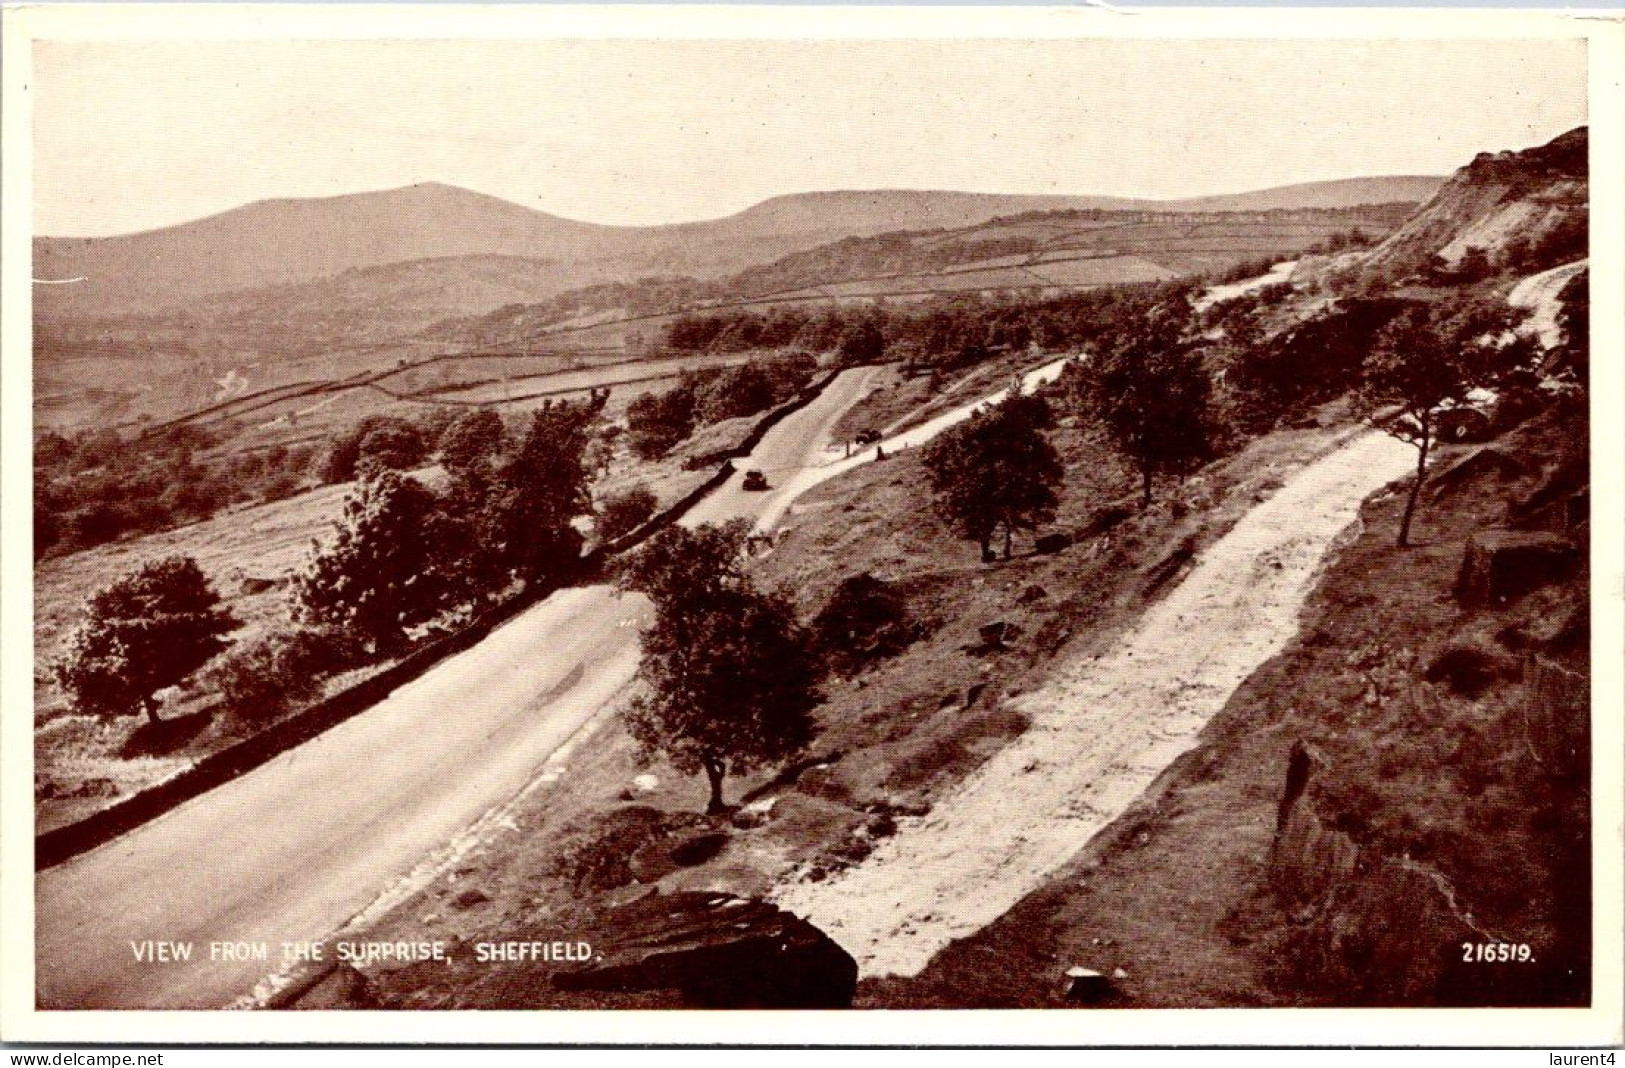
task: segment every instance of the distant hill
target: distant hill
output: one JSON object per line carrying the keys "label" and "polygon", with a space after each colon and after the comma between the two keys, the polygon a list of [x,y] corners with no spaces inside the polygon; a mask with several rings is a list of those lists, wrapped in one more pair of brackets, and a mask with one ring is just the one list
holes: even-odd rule
{"label": "distant hill", "polygon": [[1250,192],[1173,201],[1158,202],[1164,210],[1199,211],[1254,211],[1345,208],[1363,205],[1405,202],[1419,203],[1434,195],[1444,180],[1441,176],[1381,176],[1303,183]]}
{"label": "distant hill", "polygon": [[190,304],[199,297],[274,286],[297,286],[351,270],[429,259],[502,256],[547,261],[560,268],[555,279],[530,278],[526,298],[537,301],[572,286],[662,273],[714,278],[842,238],[898,231],[966,227],[1011,214],[1070,209],[1182,211],[1246,211],[1420,200],[1431,194],[1439,179],[1401,177],[1352,179],[1185,201],[1148,201],[1106,197],[1006,195],[937,191],[881,190],[802,193],[776,197],[722,219],[652,227],[615,227],[566,219],[481,193],[437,183],[324,198],[267,200],[176,226],[105,238],[38,237],[34,242],[36,278],[86,278],[79,284],[36,287],[36,316],[86,318],[146,312]]}
{"label": "distant hill", "polygon": [[469,255],[504,255],[566,261],[596,255],[609,228],[559,218],[493,197],[450,186],[428,183],[399,189],[326,198],[265,200],[192,222],[140,233],[102,238],[36,238],[34,276],[44,278],[87,277],[83,284],[46,287],[36,313],[103,314],[113,311],[150,310],[187,301],[200,295],[308,282],[347,270],[395,262]]}

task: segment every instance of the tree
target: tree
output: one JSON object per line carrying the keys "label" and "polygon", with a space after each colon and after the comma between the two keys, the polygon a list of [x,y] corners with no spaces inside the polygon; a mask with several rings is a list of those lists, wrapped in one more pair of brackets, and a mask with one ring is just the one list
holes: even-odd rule
{"label": "tree", "polygon": [[600,541],[607,542],[612,541],[636,529],[654,515],[659,503],[658,497],[644,485],[638,484],[621,493],[608,497],[600,508],[596,526]]}
{"label": "tree", "polygon": [[294,577],[294,619],[314,626],[331,628],[368,645],[375,656],[390,656],[404,649],[407,629],[432,619],[447,607],[452,588],[441,547],[440,511],[434,495],[414,479],[390,470],[365,479],[345,501],[343,518],[335,522],[335,539],[325,547],[313,541],[313,554],[304,572]]}
{"label": "tree", "polygon": [[662,752],[682,774],[705,773],[709,784],[708,813],[724,812],[723,784],[726,775],[781,762],[804,750],[815,734],[811,712],[822,699],[819,687],[825,667],[808,633],[798,624],[789,601],[754,590],[743,570],[743,545],[750,526],[740,520],[721,527],[669,528],[652,539],[625,567],[620,577],[621,588],[647,594],[655,606],[655,623],[644,632],[639,677],[648,688],[622,715],[645,757]]}
{"label": "tree", "polygon": [[1398,547],[1407,547],[1414,513],[1425,480],[1430,451],[1436,439],[1436,417],[1442,405],[1463,400],[1472,385],[1470,364],[1457,340],[1441,332],[1428,307],[1415,306],[1400,314],[1382,331],[1365,363],[1363,380],[1357,398],[1361,410],[1369,414],[1387,406],[1398,405],[1400,413],[1379,423],[1384,430],[1417,448],[1417,472],[1409,492],[1397,539]]}
{"label": "tree", "polygon": [[999,405],[945,431],[926,449],[923,459],[938,515],[967,538],[980,544],[984,559],[991,559],[991,539],[1001,527],[1004,534],[1004,558],[1010,560],[1015,529],[1034,530],[1039,523],[1053,521],[1064,470],[1058,455],[1044,432],[1051,423],[1047,401],[1014,391]]}
{"label": "tree", "polygon": [[573,524],[576,519],[591,514],[590,477],[584,461],[592,412],[589,407],[560,404],[535,412],[528,432],[516,452],[500,473],[494,509],[493,533],[501,563],[528,583],[553,581],[571,571],[579,561],[583,537]]}
{"label": "tree", "polygon": [[241,624],[220,603],[220,598],[192,557],[172,556],[146,564],[93,595],[87,603],[87,620],[70,638],[67,654],[53,666],[56,679],[79,712],[105,716],[143,711],[152,723],[160,722],[158,691],[180,684],[228,645],[221,637]]}
{"label": "tree", "polygon": [[695,425],[695,398],[693,390],[679,386],[660,394],[647,392],[634,399],[627,409],[628,439],[633,450],[641,458],[649,460],[662,458],[693,432]]}
{"label": "tree", "polygon": [[1141,475],[1143,505],[1150,505],[1154,480],[1159,473],[1185,474],[1213,455],[1207,422],[1211,382],[1198,354],[1182,344],[1184,318],[1179,307],[1162,304],[1151,309],[1137,325],[1125,323],[1114,343],[1085,367],[1081,380],[1085,406],[1102,421],[1119,449],[1135,463]]}
{"label": "tree", "polygon": [[421,465],[428,456],[428,448],[420,429],[407,423],[381,425],[368,431],[359,443],[356,471],[363,476],[384,470],[409,471]]}
{"label": "tree", "polygon": [[496,465],[507,448],[507,429],[500,415],[489,408],[480,408],[461,414],[443,433],[440,445],[441,462],[450,471],[466,470],[483,465]]}
{"label": "tree", "polygon": [[[366,417],[353,430],[334,439],[321,472],[323,483],[345,482],[356,478],[364,451],[363,445],[372,434],[382,432],[373,446],[374,458],[378,466],[405,469],[421,461],[424,454],[421,432],[406,420],[391,416],[374,415]],[[406,461],[416,449],[416,458]]]}
{"label": "tree", "polygon": [[745,364],[727,368],[708,380],[695,394],[696,413],[698,421],[708,423],[754,414],[771,406],[775,399],[775,388],[772,380],[763,369],[753,364]]}
{"label": "tree", "polygon": [[884,336],[878,324],[871,318],[867,317],[845,328],[839,343],[839,355],[843,364],[850,365],[878,363],[884,359],[886,345]]}

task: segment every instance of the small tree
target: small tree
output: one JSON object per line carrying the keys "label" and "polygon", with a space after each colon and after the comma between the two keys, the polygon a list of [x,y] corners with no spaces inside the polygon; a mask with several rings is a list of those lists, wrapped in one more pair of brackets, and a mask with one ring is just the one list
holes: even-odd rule
{"label": "small tree", "polygon": [[192,557],[172,556],[146,564],[93,595],[86,604],[87,621],[71,636],[67,653],[53,666],[56,679],[79,712],[105,716],[141,711],[154,723],[159,721],[157,692],[181,683],[228,645],[221,637],[240,624],[220,603],[220,598]]}
{"label": "small tree", "polygon": [[1136,326],[1128,325],[1108,350],[1096,358],[1083,372],[1084,404],[1103,422],[1117,446],[1140,470],[1143,505],[1150,505],[1154,480],[1159,473],[1186,474],[1212,455],[1207,423],[1211,382],[1198,354],[1181,345],[1183,318],[1177,307],[1157,306]]}
{"label": "small tree", "polygon": [[656,621],[644,634],[639,676],[648,688],[623,714],[629,730],[646,756],[662,752],[681,773],[705,772],[709,785],[708,813],[724,812],[723,784],[726,774],[781,762],[804,750],[814,736],[812,709],[823,699],[818,687],[825,669],[807,632],[799,626],[788,601],[754,590],[742,570],[742,551],[749,524],[735,522],[723,527],[670,528],[655,537],[622,571],[621,587],[647,594],[655,605]]}
{"label": "small tree", "polygon": [[576,519],[591,514],[590,476],[584,462],[592,411],[586,406],[559,405],[534,412],[529,430],[512,459],[503,467],[498,482],[498,495],[494,503],[493,530],[499,559],[510,570],[530,583],[551,581],[569,573],[579,561],[583,537],[573,524]]}
{"label": "small tree", "polygon": [[659,504],[658,497],[644,485],[638,484],[621,493],[608,497],[600,508],[596,524],[599,539],[604,542],[612,541],[636,529],[653,516]]}
{"label": "small tree", "polygon": [[305,571],[294,578],[294,617],[299,622],[330,628],[369,645],[375,655],[386,656],[399,652],[406,644],[406,629],[430,620],[446,608],[451,588],[440,549],[440,516],[434,495],[414,479],[388,470],[365,480],[345,501],[343,518],[335,522],[335,539],[327,547],[313,542],[313,555]]}
{"label": "small tree", "polygon": [[506,427],[499,413],[487,408],[479,408],[465,413],[452,422],[441,437],[440,454],[442,462],[448,470],[460,471],[498,463],[507,446]]}
{"label": "small tree", "polygon": [[1398,547],[1408,547],[1411,525],[1427,472],[1427,464],[1437,431],[1436,417],[1443,404],[1462,400],[1471,387],[1471,368],[1460,345],[1440,332],[1428,308],[1417,306],[1404,311],[1383,330],[1364,365],[1363,380],[1356,400],[1366,413],[1397,404],[1400,414],[1378,424],[1386,431],[1417,448],[1417,473],[1409,491],[1397,538]]}
{"label": "small tree", "polygon": [[1012,392],[1001,404],[945,431],[925,451],[923,459],[938,515],[964,536],[980,545],[984,560],[991,557],[991,540],[1002,527],[1004,559],[1011,558],[1014,530],[1031,530],[1054,517],[1064,470],[1057,453],[1043,431],[1050,425],[1050,410],[1044,399]]}

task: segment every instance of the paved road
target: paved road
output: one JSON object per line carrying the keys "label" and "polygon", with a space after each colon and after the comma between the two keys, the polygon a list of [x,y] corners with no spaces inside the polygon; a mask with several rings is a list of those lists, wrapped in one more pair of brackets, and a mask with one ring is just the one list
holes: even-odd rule
{"label": "paved road", "polygon": [[[503,626],[476,647],[449,659],[367,712],[109,844],[41,874],[36,883],[37,994],[41,1006],[65,1008],[208,1008],[228,1003],[280,965],[280,943],[320,939],[343,924],[459,831],[525,787],[552,753],[631,681],[638,657],[637,632],[648,602],[597,586],[564,590]],[[775,514],[788,504],[788,484],[767,493],[746,493],[738,484],[751,467],[785,473],[825,459],[828,429],[869,389],[873,368],[845,372],[814,402],[773,428],[731,481],[695,509],[687,523]],[[138,961],[136,948],[148,941],[193,943],[189,961]],[[271,960],[212,959],[211,943],[268,943]]]}

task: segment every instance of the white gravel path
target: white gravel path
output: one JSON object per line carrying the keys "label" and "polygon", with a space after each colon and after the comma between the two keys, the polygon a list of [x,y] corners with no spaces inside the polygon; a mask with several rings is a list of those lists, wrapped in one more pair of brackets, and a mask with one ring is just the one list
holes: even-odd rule
{"label": "white gravel path", "polygon": [[1201,556],[1184,581],[1166,595],[1110,653],[1061,668],[1044,687],[1009,702],[1031,717],[1031,726],[922,818],[908,820],[863,863],[823,882],[784,884],[774,896],[781,905],[818,925],[857,958],[862,976],[915,975],[944,947],[998,919],[1128,808],[1175,758],[1195,745],[1198,733],[1250,674],[1284,647],[1297,630],[1299,613],[1330,544],[1356,518],[1361,501],[1414,467],[1414,449],[1380,432],[1367,432],[1305,467]]}
{"label": "white gravel path", "polygon": [[1516,308],[1531,310],[1531,314],[1524,328],[1534,334],[1542,348],[1551,349],[1561,340],[1562,330],[1557,321],[1561,308],[1559,294],[1573,277],[1588,266],[1588,260],[1584,259],[1527,277],[1518,282],[1508,295],[1508,304]]}

